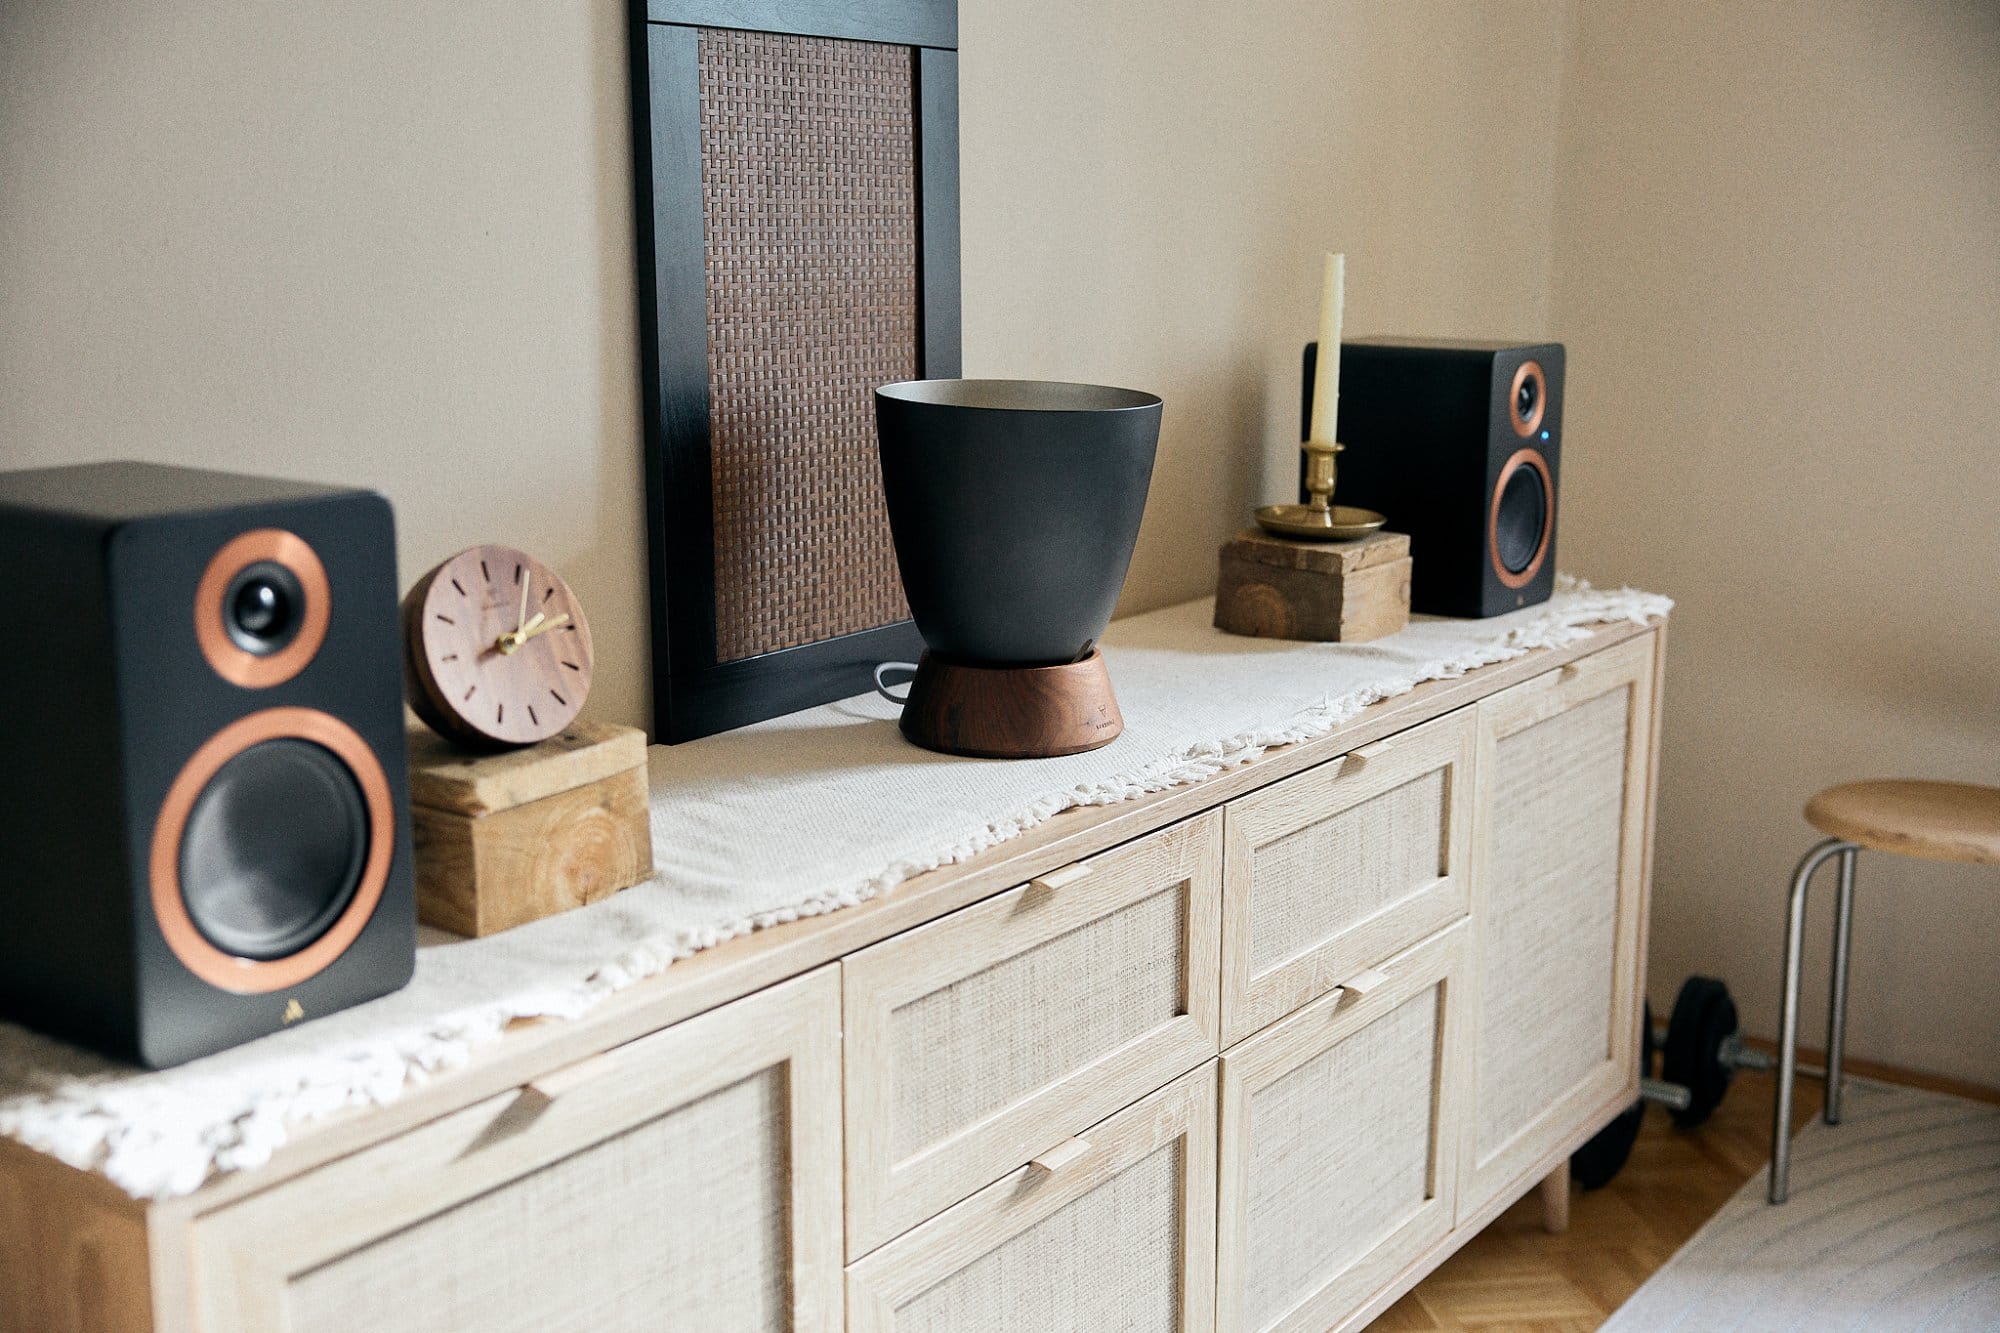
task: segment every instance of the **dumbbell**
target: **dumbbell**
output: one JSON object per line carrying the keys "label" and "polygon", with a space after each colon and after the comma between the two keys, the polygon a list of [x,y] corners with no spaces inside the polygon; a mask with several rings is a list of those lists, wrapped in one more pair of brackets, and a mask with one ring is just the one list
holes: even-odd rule
{"label": "dumbbell", "polygon": [[[1647,1005],[1642,1033],[1640,1099],[1572,1156],[1571,1173],[1585,1189],[1596,1189],[1613,1179],[1629,1157],[1649,1102],[1668,1108],[1678,1128],[1693,1129],[1706,1121],[1715,1112],[1738,1068],[1771,1069],[1776,1059],[1744,1045],[1733,1001],[1721,980],[1691,975],[1679,991],[1669,1025],[1656,1029]],[[1652,1077],[1656,1049],[1661,1055],[1661,1078]]]}
{"label": "dumbbell", "polygon": [[1733,1000],[1721,980],[1691,975],[1681,987],[1668,1028],[1654,1036],[1663,1054],[1661,1073],[1663,1084],[1686,1091],[1686,1101],[1656,1098],[1671,1109],[1677,1128],[1692,1129],[1707,1121],[1718,1106],[1738,1069],[1773,1070],[1775,1057],[1745,1045]]}

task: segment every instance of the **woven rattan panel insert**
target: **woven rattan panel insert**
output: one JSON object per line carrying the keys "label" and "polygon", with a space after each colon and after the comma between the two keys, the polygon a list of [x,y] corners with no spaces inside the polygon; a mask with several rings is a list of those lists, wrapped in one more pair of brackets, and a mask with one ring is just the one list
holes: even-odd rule
{"label": "woven rattan panel insert", "polygon": [[698,41],[710,385],[717,661],[730,661],[882,626],[907,618],[882,492],[873,420],[872,389],[919,373],[919,265],[913,65],[910,47],[705,28]]}

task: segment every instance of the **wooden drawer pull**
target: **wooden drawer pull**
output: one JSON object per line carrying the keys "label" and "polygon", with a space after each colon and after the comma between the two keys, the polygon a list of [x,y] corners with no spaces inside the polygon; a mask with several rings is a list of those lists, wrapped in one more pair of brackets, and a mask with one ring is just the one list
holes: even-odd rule
{"label": "wooden drawer pull", "polygon": [[1379,970],[1369,969],[1351,978],[1343,984],[1342,989],[1362,997],[1386,983],[1391,979]]}
{"label": "wooden drawer pull", "polygon": [[1384,739],[1350,750],[1349,757],[1364,763],[1387,753],[1395,747],[1391,740]]}
{"label": "wooden drawer pull", "polygon": [[1033,1159],[1030,1165],[1053,1174],[1060,1172],[1086,1156],[1090,1151],[1090,1144],[1082,1138],[1072,1137],[1055,1145]]}
{"label": "wooden drawer pull", "polygon": [[1035,888],[1050,891],[1061,890],[1091,874],[1091,866],[1084,862],[1073,863],[1032,879],[1029,884]]}
{"label": "wooden drawer pull", "polygon": [[521,1088],[520,1100],[545,1106],[553,1103],[563,1096],[612,1072],[619,1062],[613,1053],[604,1052],[536,1078]]}

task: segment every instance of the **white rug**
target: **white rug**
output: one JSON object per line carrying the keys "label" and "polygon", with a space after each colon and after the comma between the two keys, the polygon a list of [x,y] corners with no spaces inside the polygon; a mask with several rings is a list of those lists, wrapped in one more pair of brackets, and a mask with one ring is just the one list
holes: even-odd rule
{"label": "white rug", "polygon": [[1210,627],[1211,603],[1200,601],[1115,623],[1103,644],[1128,730],[1110,746],[1083,756],[1016,763],[949,758],[914,749],[898,735],[895,706],[869,695],[650,754],[656,878],[604,902],[476,942],[432,936],[405,991],[171,1071],[145,1075],[0,1022],[0,1133],[107,1177],[135,1197],[167,1198],[196,1190],[211,1173],[260,1166],[300,1124],[350,1106],[391,1102],[413,1083],[460,1064],[519,1017],[571,1017],[680,958],[752,930],[861,902],[922,871],[966,859],[1073,807],[1112,803],[1206,778],[1280,745],[1323,735],[1374,703],[1432,681],[1577,640],[1598,624],[1664,616],[1669,600],[1635,590],[1605,592],[1566,582],[1549,604],[1486,621],[1419,620],[1397,636],[1362,645],[1305,645],[1227,636]]}
{"label": "white rug", "polygon": [[1849,1080],[1841,1126],[1813,1121],[1795,1137],[1789,1202],[1778,1208],[1765,1203],[1766,1174],[1755,1176],[1602,1327],[1615,1333],[1713,1333],[1776,1330],[2000,1330],[2000,1107],[1904,1088]]}

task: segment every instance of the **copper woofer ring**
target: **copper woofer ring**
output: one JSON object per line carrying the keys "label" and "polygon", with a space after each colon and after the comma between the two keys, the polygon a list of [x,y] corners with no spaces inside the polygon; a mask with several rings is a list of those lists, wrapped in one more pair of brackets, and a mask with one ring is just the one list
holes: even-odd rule
{"label": "copper woofer ring", "polygon": [[[310,709],[287,707],[263,710],[237,720],[208,739],[194,753],[171,784],[156,821],[149,862],[151,899],[156,921],[170,949],[190,972],[222,990],[243,994],[263,994],[299,984],[322,971],[350,947],[372,915],[384,891],[394,845],[395,822],[387,778],[379,759],[355,731],[329,714]],[[178,872],[183,838],[195,801],[226,762],[258,743],[286,738],[305,740],[329,750],[348,768],[364,796],[369,844],[360,879],[348,904],[321,936],[294,954],[270,961],[247,960],[217,948],[195,926],[184,900]]]}
{"label": "copper woofer ring", "polygon": [[[1521,438],[1530,438],[1543,422],[1547,401],[1547,386],[1545,373],[1537,361],[1529,360],[1523,362],[1513,376],[1508,397],[1508,409],[1514,433]],[[1530,381],[1535,384],[1535,401],[1532,411],[1524,417],[1520,410],[1520,392],[1523,385]]]}
{"label": "copper woofer ring", "polygon": [[[223,679],[246,689],[268,688],[292,679],[312,661],[324,641],[330,617],[330,591],[324,567],[314,550],[296,534],[276,529],[258,529],[238,535],[223,546],[210,561],[196,588],[193,612],[197,640],[208,663]],[[223,601],[232,580],[245,568],[265,560],[287,568],[299,581],[305,603],[300,628],[292,641],[274,653],[261,656],[245,650],[232,639],[225,626]]]}
{"label": "copper woofer ring", "polygon": [[[1531,581],[1540,570],[1549,550],[1555,519],[1555,492],[1551,473],[1543,454],[1531,447],[1523,447],[1510,456],[1503,465],[1492,493],[1487,531],[1489,559],[1495,574],[1508,589],[1519,589]],[[1508,483],[1516,472],[1525,466],[1538,473],[1543,490],[1543,517],[1539,543],[1531,559],[1518,574],[1508,570],[1498,551],[1498,524],[1501,501]]]}

